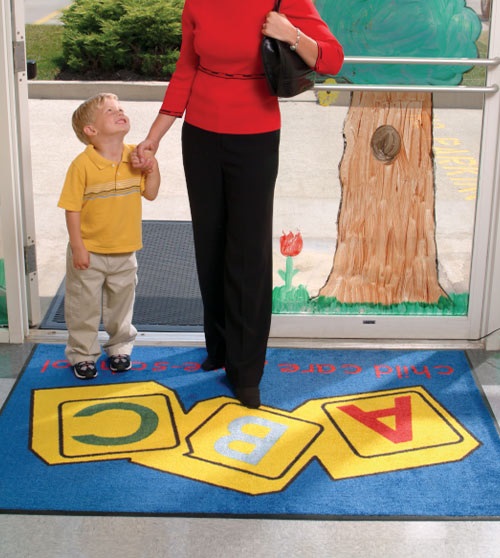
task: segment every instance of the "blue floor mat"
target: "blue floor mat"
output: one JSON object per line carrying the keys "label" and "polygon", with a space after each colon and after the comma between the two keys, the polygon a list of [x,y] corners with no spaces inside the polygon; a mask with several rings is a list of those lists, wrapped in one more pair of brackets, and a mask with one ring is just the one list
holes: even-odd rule
{"label": "blue floor mat", "polygon": [[86,383],[74,378],[64,357],[64,345],[39,345],[0,413],[0,434],[5,451],[0,452],[0,512],[102,514],[334,519],[413,518],[499,518],[500,442],[493,418],[478,389],[463,351],[341,350],[269,349],[261,388],[263,406],[257,410],[244,408],[234,397],[222,370],[206,373],[199,367],[206,354],[200,347],[135,347],[131,372],[113,375],[102,358],[97,379]]}

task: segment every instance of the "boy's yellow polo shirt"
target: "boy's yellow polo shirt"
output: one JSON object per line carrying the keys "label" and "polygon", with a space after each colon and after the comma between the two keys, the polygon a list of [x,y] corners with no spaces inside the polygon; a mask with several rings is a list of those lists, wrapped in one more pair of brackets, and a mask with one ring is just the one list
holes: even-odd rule
{"label": "boy's yellow polo shirt", "polygon": [[81,232],[83,241],[88,251],[107,254],[131,252],[142,248],[142,193],[144,189],[144,177],[141,171],[133,168],[129,158],[134,146],[124,144],[122,159],[119,164],[103,158],[91,144],[72,162],[68,170],[58,205],[65,210],[81,212]]}

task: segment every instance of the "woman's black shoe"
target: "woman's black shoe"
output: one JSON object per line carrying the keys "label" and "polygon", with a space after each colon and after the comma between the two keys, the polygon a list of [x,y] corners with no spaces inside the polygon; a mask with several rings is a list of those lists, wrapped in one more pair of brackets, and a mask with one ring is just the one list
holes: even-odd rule
{"label": "woman's black shoe", "polygon": [[204,371],[211,371],[219,369],[224,367],[225,363],[222,361],[214,361],[209,357],[208,357],[202,362],[201,367]]}
{"label": "woman's black shoe", "polygon": [[234,388],[234,392],[236,396],[243,405],[249,408],[256,408],[260,407],[261,403],[260,398],[260,392],[259,387],[248,387],[244,388]]}

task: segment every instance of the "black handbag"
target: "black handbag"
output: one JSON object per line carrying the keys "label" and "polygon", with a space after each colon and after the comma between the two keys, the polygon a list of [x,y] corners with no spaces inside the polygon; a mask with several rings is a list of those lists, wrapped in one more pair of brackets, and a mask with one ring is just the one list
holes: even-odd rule
{"label": "black handbag", "polygon": [[[297,95],[314,87],[316,73],[307,65],[297,53],[290,49],[289,45],[276,39],[264,36],[261,43],[261,52],[266,80],[271,94],[281,97],[289,98]],[[274,11],[279,11],[281,0],[277,0],[274,7]]]}

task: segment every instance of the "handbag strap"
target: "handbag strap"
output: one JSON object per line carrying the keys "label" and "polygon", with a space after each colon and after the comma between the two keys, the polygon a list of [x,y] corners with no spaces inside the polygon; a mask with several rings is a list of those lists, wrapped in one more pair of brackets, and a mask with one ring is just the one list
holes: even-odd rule
{"label": "handbag strap", "polygon": [[276,0],[273,10],[274,11],[279,12],[280,4],[281,4],[281,0]]}

